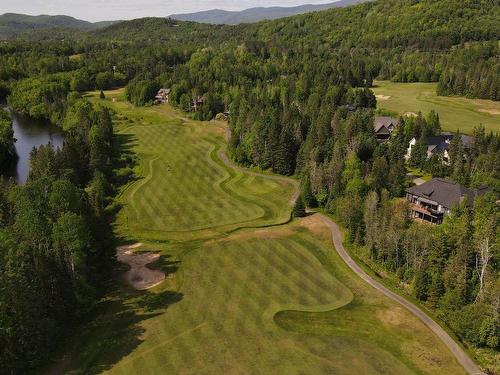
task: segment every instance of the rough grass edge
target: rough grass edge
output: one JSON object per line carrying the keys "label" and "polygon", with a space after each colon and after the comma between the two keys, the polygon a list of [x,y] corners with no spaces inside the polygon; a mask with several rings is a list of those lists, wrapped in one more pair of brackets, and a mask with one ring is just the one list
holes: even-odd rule
{"label": "rough grass edge", "polygon": [[337,223],[343,235],[343,245],[349,255],[368,275],[396,294],[411,302],[419,308],[430,317],[442,328],[443,328],[456,343],[482,367],[484,367],[484,364],[480,357],[477,356],[475,351],[471,347],[452,331],[450,327],[432,311],[420,301],[410,294],[405,292],[398,287],[392,278],[383,278],[362,259],[356,254],[352,250],[353,247],[360,247],[346,241],[345,238],[346,228],[341,223],[336,216],[324,210],[315,210],[315,211],[323,214]]}

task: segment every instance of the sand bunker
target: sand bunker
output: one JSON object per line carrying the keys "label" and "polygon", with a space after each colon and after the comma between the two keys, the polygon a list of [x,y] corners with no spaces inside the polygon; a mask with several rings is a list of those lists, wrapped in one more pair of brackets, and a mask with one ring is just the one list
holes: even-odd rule
{"label": "sand bunker", "polygon": [[418,115],[414,112],[405,112],[404,115],[406,117],[417,117]]}
{"label": "sand bunker", "polygon": [[500,110],[496,109],[478,109],[479,112],[488,113],[492,115],[500,115]]}
{"label": "sand bunker", "polygon": [[382,101],[387,100],[391,98],[391,96],[379,94],[374,96],[376,96],[376,100],[377,99]]}
{"label": "sand bunker", "polygon": [[134,253],[132,250],[142,246],[142,242],[130,245],[116,247],[116,256],[118,261],[130,266],[130,270],[126,272],[124,276],[128,283],[136,289],[139,290],[145,290],[153,287],[162,282],[165,278],[165,273],[158,270],[153,270],[147,267],[147,264],[157,261],[160,257],[160,255],[156,253]]}

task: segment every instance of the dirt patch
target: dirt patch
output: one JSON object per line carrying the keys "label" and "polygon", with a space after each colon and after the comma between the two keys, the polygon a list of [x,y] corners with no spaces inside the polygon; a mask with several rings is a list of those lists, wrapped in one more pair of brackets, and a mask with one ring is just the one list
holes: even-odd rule
{"label": "dirt patch", "polygon": [[406,117],[417,117],[418,115],[414,112],[405,112],[404,115]]}
{"label": "dirt patch", "polygon": [[310,215],[300,219],[298,223],[299,226],[306,228],[313,234],[317,236],[329,236],[329,232],[325,231],[326,227],[324,224],[317,215]]}
{"label": "dirt patch", "polygon": [[145,290],[153,287],[162,282],[165,278],[165,273],[161,271],[148,268],[147,265],[158,260],[161,256],[156,253],[134,253],[133,250],[142,246],[142,242],[130,245],[116,247],[116,256],[118,261],[130,266],[130,270],[126,272],[124,276],[127,282],[137,290]]}
{"label": "dirt patch", "polygon": [[498,109],[486,109],[480,108],[482,109],[478,109],[478,112],[489,113],[487,114],[496,115],[500,115],[500,110]]}
{"label": "dirt patch", "polygon": [[379,94],[377,95],[375,95],[377,100],[379,100],[383,101],[387,100],[391,98],[391,96]]}
{"label": "dirt patch", "polygon": [[212,126],[213,124],[213,128],[212,128],[216,134],[220,135],[226,139],[227,142],[229,139],[229,137],[227,135],[227,130],[228,126],[227,126],[223,123],[219,121],[212,120],[211,123]]}
{"label": "dirt patch", "polygon": [[391,309],[377,310],[376,315],[379,320],[386,326],[397,326],[405,323],[404,315],[405,311],[404,311],[398,306],[391,306]]}
{"label": "dirt patch", "polygon": [[[442,359],[435,355],[429,348],[432,348],[435,344],[434,342],[427,340],[426,341],[423,346],[416,343],[403,344],[401,348],[402,352],[408,356],[412,358],[423,367],[427,367],[430,366],[440,368],[443,364]],[[483,373],[478,372],[479,375]]]}

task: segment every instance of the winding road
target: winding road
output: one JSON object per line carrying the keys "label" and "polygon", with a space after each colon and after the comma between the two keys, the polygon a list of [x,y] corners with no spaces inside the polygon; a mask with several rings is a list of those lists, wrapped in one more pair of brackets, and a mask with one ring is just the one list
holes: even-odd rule
{"label": "winding road", "polygon": [[[355,273],[371,286],[379,291],[392,300],[398,303],[404,307],[423,322],[430,329],[435,333],[450,350],[457,360],[470,375],[486,375],[473,361],[469,356],[449,335],[443,328],[424,312],[412,303],[399,295],[393,292],[367,274],[352,258],[344,248],[342,234],[337,224],[328,217],[320,213],[316,213],[323,223],[328,226],[331,232],[333,245],[339,255],[350,268]],[[229,159],[225,151],[221,149],[219,156],[223,162],[231,168],[241,170],[254,175],[259,175],[267,178],[284,181],[285,180],[292,184],[295,188],[295,192],[290,200],[292,206],[300,193],[300,185],[298,181],[287,177],[274,175],[272,176],[248,170],[238,166]],[[226,129],[226,142],[229,137],[229,129]]]}
{"label": "winding road", "polygon": [[448,334],[444,329],[425,313],[412,303],[388,289],[370,276],[352,259],[345,249],[342,242],[342,234],[337,224],[325,215],[317,213],[323,223],[327,225],[331,231],[333,244],[337,252],[344,261],[357,275],[374,288],[378,290],[391,299],[402,305],[427,325],[444,343],[451,351],[458,361],[465,369],[469,374],[476,375],[485,375],[477,365],[472,360],[468,355]]}
{"label": "winding road", "polygon": [[[399,295],[393,292],[367,274],[351,257],[345,249],[343,245],[342,234],[337,224],[328,217],[320,213],[316,213],[323,223],[327,225],[331,232],[333,245],[337,252],[343,260],[351,269],[355,273],[371,286],[381,292],[392,300],[398,303],[404,307],[417,317],[433,331],[443,342],[450,350],[459,362],[470,375],[486,375],[472,360],[468,355],[449,335],[443,328],[424,312],[415,305]],[[285,177],[272,175],[272,176],[247,170],[238,166],[230,160],[225,152],[221,151],[219,156],[225,164],[234,169],[243,170],[247,173],[258,175],[273,179],[286,180],[293,184],[295,188],[295,192],[290,201],[292,205],[299,196],[299,185],[298,181]]]}

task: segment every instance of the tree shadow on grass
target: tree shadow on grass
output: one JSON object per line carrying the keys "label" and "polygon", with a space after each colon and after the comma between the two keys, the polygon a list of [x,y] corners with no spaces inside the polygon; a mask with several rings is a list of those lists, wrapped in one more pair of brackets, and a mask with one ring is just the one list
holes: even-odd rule
{"label": "tree shadow on grass", "polygon": [[145,329],[142,322],[167,312],[170,306],[182,300],[184,294],[171,291],[166,291],[158,293],[131,290],[122,286],[106,296],[95,307],[87,322],[82,325],[72,340],[73,344],[68,355],[49,369],[48,374],[68,373],[73,374],[97,374],[110,369],[136,349],[144,340]]}
{"label": "tree shadow on grass", "polygon": [[163,271],[167,275],[175,273],[178,269],[179,267],[180,261],[171,260],[172,256],[170,255],[164,255],[162,254],[160,258],[154,262],[150,264],[147,265],[149,268]]}
{"label": "tree shadow on grass", "polygon": [[164,312],[169,306],[182,300],[184,294],[171,291],[166,291],[159,293],[147,293],[144,297],[137,301],[137,306],[141,308],[145,312],[149,314],[153,314],[160,311]]}
{"label": "tree shadow on grass", "polygon": [[[108,282],[107,288],[108,292],[94,307],[87,317],[86,321],[82,323],[66,343],[62,345],[62,349],[66,354],[56,362],[48,367],[46,373],[51,374],[97,374],[110,369],[135,350],[144,340],[145,329],[142,323],[147,320],[168,312],[169,307],[182,300],[184,294],[171,291],[152,292],[148,291],[138,291],[116,280],[123,280],[123,273],[127,270],[127,266],[119,263],[114,268],[112,277]],[[178,268],[176,261],[171,261],[166,257],[161,257],[159,261],[155,263],[155,267],[169,273],[174,273]]]}
{"label": "tree shadow on grass", "polygon": [[135,155],[134,148],[137,144],[137,138],[134,134],[126,133],[117,133],[119,134],[114,134],[113,139],[113,151],[114,157],[120,160],[125,161],[130,161],[130,157]]}
{"label": "tree shadow on grass", "polygon": [[[50,374],[97,374],[110,369],[136,349],[144,340],[145,329],[143,322],[147,320],[168,312],[170,306],[182,300],[183,294],[170,291],[155,293],[148,291],[137,291],[116,280],[123,280],[122,275],[127,270],[127,266],[117,263],[114,251],[109,256],[109,266],[113,269],[111,278],[102,286],[103,296],[89,313],[86,320],[80,324],[69,339],[60,344],[60,350],[65,354],[55,363],[49,365],[46,372]],[[133,149],[137,144],[137,137],[132,134],[116,133],[113,139],[113,156],[112,160],[114,173],[111,181],[115,189],[139,178],[133,174],[133,169],[137,164],[137,157]],[[176,272],[178,268],[177,262],[162,256],[153,266],[164,271],[168,274]],[[107,218],[109,223],[115,222],[115,218],[122,206],[119,202],[115,201],[113,205],[107,208]],[[121,241],[117,238],[113,238],[117,244]]]}
{"label": "tree shadow on grass", "polygon": [[113,169],[114,171],[112,181],[115,186],[121,186],[138,179],[139,178],[133,174],[133,169],[137,164],[137,156],[134,151],[134,148],[137,144],[137,137],[132,134],[115,134],[113,140]]}

